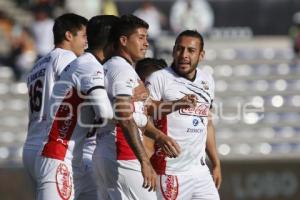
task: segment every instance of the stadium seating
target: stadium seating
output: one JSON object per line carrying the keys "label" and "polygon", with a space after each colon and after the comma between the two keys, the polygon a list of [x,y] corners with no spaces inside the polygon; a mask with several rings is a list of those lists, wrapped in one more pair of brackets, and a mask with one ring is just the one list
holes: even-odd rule
{"label": "stadium seating", "polygon": [[[214,120],[216,125],[217,147],[222,159],[228,160],[243,159],[288,158],[299,157],[300,147],[300,79],[300,64],[292,60],[292,52],[286,41],[275,38],[272,43],[270,39],[257,39],[240,41],[235,45],[229,42],[208,40],[206,46],[206,57],[200,67],[214,76],[216,89]],[[21,165],[22,146],[25,139],[28,120],[27,113],[28,109],[27,102],[27,88],[24,82],[13,82],[13,71],[8,67],[0,67],[0,165]],[[172,60],[171,53],[174,38],[168,37],[159,42],[159,57],[166,58],[169,64]],[[264,40],[268,45],[261,44]]]}

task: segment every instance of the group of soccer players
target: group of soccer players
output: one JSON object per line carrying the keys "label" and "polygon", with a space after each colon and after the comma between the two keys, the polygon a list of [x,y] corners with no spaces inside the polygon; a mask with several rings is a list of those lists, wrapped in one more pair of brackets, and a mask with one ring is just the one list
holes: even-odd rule
{"label": "group of soccer players", "polygon": [[[67,200],[71,199],[88,200],[150,200],[201,199],[214,200],[219,199],[218,190],[221,183],[221,169],[215,143],[215,135],[210,112],[214,97],[214,82],[211,76],[196,67],[204,56],[204,42],[200,32],[189,30],[182,31],[176,39],[173,51],[173,62],[169,68],[164,61],[153,58],[144,58],[148,47],[147,35],[148,23],[133,15],[124,15],[120,17],[105,15],[96,16],[88,20],[76,14],[69,13],[56,18],[53,29],[55,48],[49,54],[37,61],[28,76],[27,82],[30,106],[28,132],[23,151],[23,163],[31,178],[38,200]],[[210,158],[213,170],[212,176],[205,162],[206,152]]]}

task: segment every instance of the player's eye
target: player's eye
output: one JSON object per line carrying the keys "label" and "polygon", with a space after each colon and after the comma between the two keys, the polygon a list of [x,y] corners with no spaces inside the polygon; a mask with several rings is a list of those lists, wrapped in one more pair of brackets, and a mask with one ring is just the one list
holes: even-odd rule
{"label": "player's eye", "polygon": [[193,53],[197,50],[193,48],[188,48],[188,52]]}

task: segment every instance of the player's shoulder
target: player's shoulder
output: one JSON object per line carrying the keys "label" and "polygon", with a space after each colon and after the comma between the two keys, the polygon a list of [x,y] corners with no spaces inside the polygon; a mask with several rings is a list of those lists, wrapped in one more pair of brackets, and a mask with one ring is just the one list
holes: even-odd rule
{"label": "player's shoulder", "polygon": [[108,60],[104,65],[106,69],[111,71],[118,70],[124,70],[125,72],[125,68],[127,70],[132,68],[133,69],[131,64],[124,58],[119,56],[114,56]]}
{"label": "player's shoulder", "polygon": [[212,74],[202,69],[198,68],[197,69],[197,76],[203,80],[205,81],[212,82],[214,81],[213,78]]}
{"label": "player's shoulder", "polygon": [[60,72],[68,65],[77,58],[77,57],[74,52],[73,52],[69,50],[59,48],[55,48],[51,53],[52,65],[54,71]]}
{"label": "player's shoulder", "polygon": [[74,52],[72,52],[72,51],[60,48],[55,48],[54,50],[50,52],[50,57],[51,55],[52,59],[71,59],[73,60],[77,58]]}
{"label": "player's shoulder", "polygon": [[154,72],[150,75],[149,79],[167,79],[172,76],[174,76],[174,72],[172,71],[171,67],[168,67],[164,68],[160,70]]}
{"label": "player's shoulder", "polygon": [[61,78],[62,77],[66,79],[67,78],[65,77],[70,78],[70,77],[75,80],[79,80],[83,78],[84,77],[89,79],[93,77],[94,76],[102,76],[104,77],[103,67],[93,54],[86,52],[74,60],[68,65],[64,68]]}
{"label": "player's shoulder", "polygon": [[104,70],[105,70],[107,75],[110,76],[114,77],[115,76],[119,76],[121,75],[125,77],[126,76],[137,76],[135,71],[133,67],[126,59],[119,56],[115,56],[111,58],[104,64]]}
{"label": "player's shoulder", "polygon": [[45,64],[46,65],[51,62],[51,55],[49,52],[48,54],[37,60],[30,72],[30,73],[34,73],[42,68],[45,68]]}
{"label": "player's shoulder", "polygon": [[74,63],[80,67],[87,69],[87,70],[95,68],[101,68],[103,67],[102,64],[98,61],[94,55],[88,52],[85,53],[77,58]]}

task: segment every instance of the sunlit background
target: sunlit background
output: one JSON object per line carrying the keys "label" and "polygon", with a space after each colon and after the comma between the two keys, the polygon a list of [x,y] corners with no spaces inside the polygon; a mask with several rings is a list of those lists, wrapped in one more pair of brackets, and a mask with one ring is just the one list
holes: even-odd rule
{"label": "sunlit background", "polygon": [[[297,57],[297,44],[300,52],[300,12],[300,1],[296,0],[184,0],[180,1],[166,0],[152,0],[145,4],[143,0],[63,0],[0,0],[0,181],[0,200],[33,199],[32,189],[22,166],[22,148],[26,135],[28,119],[26,75],[36,59],[52,49],[52,33],[53,19],[63,13],[70,11],[89,17],[98,14],[111,14],[118,15],[133,13],[142,17],[150,24],[150,48],[147,55],[165,59],[170,64],[172,60],[171,53],[176,34],[185,28],[196,29],[205,35],[205,59],[199,66],[214,76],[216,93],[214,115],[214,121],[216,126],[217,148],[222,162],[223,182],[220,192],[222,200],[300,200],[300,62]],[[141,10],[143,6],[151,11]],[[191,7],[182,5],[191,3]]]}

